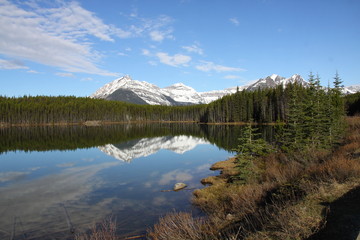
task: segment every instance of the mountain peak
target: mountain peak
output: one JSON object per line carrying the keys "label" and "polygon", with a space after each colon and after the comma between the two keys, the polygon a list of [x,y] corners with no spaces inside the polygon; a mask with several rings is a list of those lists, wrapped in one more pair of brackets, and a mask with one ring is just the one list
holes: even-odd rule
{"label": "mountain peak", "polygon": [[186,85],[182,83],[176,83],[172,85],[164,88],[165,89],[176,89],[195,91],[193,88]]}
{"label": "mountain peak", "polygon": [[118,78],[113,81],[113,83],[125,83],[130,81],[134,81],[133,80],[130,75],[125,75],[125,76]]}
{"label": "mountain peak", "polygon": [[170,86],[183,87],[189,87],[185,85],[186,84],[180,83],[176,83]]}
{"label": "mountain peak", "polygon": [[273,74],[269,77],[275,81],[278,76],[279,78],[279,75],[275,74]]}

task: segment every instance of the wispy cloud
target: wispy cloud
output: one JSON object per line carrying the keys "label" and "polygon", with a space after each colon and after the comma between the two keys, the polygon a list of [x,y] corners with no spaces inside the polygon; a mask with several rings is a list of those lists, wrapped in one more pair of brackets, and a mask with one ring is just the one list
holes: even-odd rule
{"label": "wispy cloud", "polygon": [[239,26],[240,23],[239,20],[235,17],[231,18],[228,20],[236,26]]}
{"label": "wispy cloud", "polygon": [[175,39],[173,35],[172,36],[173,29],[170,24],[174,21],[171,17],[164,15],[160,15],[159,17],[155,18],[142,18],[137,16],[133,16],[133,20],[136,21],[135,24],[131,25],[128,29],[127,31],[131,33],[130,37],[150,37],[150,40],[158,42],[162,42],[165,39]]}
{"label": "wispy cloud", "polygon": [[228,75],[224,76],[224,79],[240,79],[241,77],[237,75]]}
{"label": "wispy cloud", "polygon": [[26,10],[22,6],[6,0],[0,0],[0,54],[14,58],[24,59],[39,63],[46,65],[54,66],[68,72],[81,72],[93,74],[116,76],[117,74],[101,69],[96,65],[100,57],[99,53],[93,50],[89,42],[89,37],[93,37],[105,41],[114,41],[114,36],[125,37],[129,35],[127,32],[104,23],[92,13],[81,7],[78,3],[74,2],[66,4],[61,1],[56,1],[56,6],[49,8],[42,8],[34,4],[27,6]]}
{"label": "wispy cloud", "polygon": [[12,70],[15,69],[28,69],[28,68],[22,61],[14,60],[10,60],[0,59],[0,69]]}
{"label": "wispy cloud", "polygon": [[39,74],[41,73],[35,70],[29,70],[26,72],[34,74]]}
{"label": "wispy cloud", "polygon": [[[140,18],[137,13],[131,15],[131,20],[134,24],[129,24],[123,28],[120,28],[111,24],[107,24],[92,12],[85,9],[76,1],[65,2],[64,0],[58,0],[46,5],[47,7],[39,6],[36,1],[25,3],[18,1],[0,0],[0,53],[8,58],[27,60],[49,66],[53,66],[66,72],[77,72],[109,76],[117,76],[118,74],[106,70],[99,66],[100,61],[103,57],[100,53],[94,49],[94,41],[97,40],[109,42],[113,42],[117,39],[143,37],[159,43],[167,39],[174,39],[172,25],[173,19],[165,15],[161,15],[155,18]],[[7,60],[2,60],[0,67],[3,69],[24,69],[28,67],[13,63]],[[176,56],[170,65],[182,65],[181,56]],[[126,55],[122,51],[119,55]],[[163,55],[159,55],[163,60]]]}
{"label": "wispy cloud", "polygon": [[85,81],[83,82],[90,81],[88,82],[93,81],[93,78],[87,77],[86,78],[82,78],[81,81]]}
{"label": "wispy cloud", "polygon": [[203,49],[202,49],[196,44],[194,44],[190,46],[183,46],[182,48],[191,53],[196,53],[200,55],[203,55],[204,54]]}
{"label": "wispy cloud", "polygon": [[204,61],[202,61],[201,64],[196,66],[196,70],[197,69],[201,71],[208,72],[212,71],[219,72],[224,72],[241,71],[245,71],[245,69],[233,67],[224,66],[222,65],[218,65],[212,62]]}
{"label": "wispy cloud", "polygon": [[56,75],[62,77],[74,77],[76,76],[72,73],[59,72],[54,75]]}
{"label": "wispy cloud", "polygon": [[181,66],[187,66],[187,64],[191,61],[191,57],[186,55],[178,54],[176,54],[172,56],[168,55],[168,53],[160,52],[159,51],[156,55],[161,63],[172,66],[176,67]]}

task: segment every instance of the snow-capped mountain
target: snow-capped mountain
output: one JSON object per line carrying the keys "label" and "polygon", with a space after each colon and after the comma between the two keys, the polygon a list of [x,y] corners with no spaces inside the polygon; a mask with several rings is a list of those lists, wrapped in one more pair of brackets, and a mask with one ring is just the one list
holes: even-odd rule
{"label": "snow-capped mountain", "polygon": [[127,75],[105,85],[99,89],[93,94],[89,97],[96,98],[100,98],[112,100],[126,101],[131,102],[140,103],[137,101],[144,101],[142,103],[153,105],[174,105],[173,101],[163,94],[160,88],[153,84],[143,81],[134,80],[129,76]]}
{"label": "snow-capped mountain", "polygon": [[200,104],[204,102],[204,100],[201,95],[192,88],[181,83],[177,83],[175,84],[161,89],[161,92],[175,101],[183,105],[192,104]]}
{"label": "snow-capped mountain", "polygon": [[[215,90],[207,92],[199,92],[200,96],[202,97],[204,102],[203,103],[207,104],[220,98],[226,95],[232,94],[236,92],[237,91],[237,87],[233,87],[223,90]],[[239,87],[239,91],[243,90],[245,88],[243,87]]]}
{"label": "snow-capped mountain", "polygon": [[[178,83],[164,88],[160,88],[153,84],[143,81],[134,80],[128,75],[117,79],[105,85],[99,89],[89,97],[95,98],[99,98],[111,100],[124,101],[139,104],[162,105],[181,105],[202,104],[206,104],[216,100],[226,95],[235,93],[238,89],[240,91],[245,90],[252,91],[261,88],[261,89],[275,87],[281,85],[285,87],[288,83],[294,83],[296,82],[304,86],[308,86],[309,83],[303,79],[300,75],[296,74],[288,78],[283,77],[276,74],[273,74],[265,78],[262,78],[251,84],[243,86],[234,87],[222,90],[217,90],[206,92],[198,92],[194,89],[181,83]],[[360,91],[360,85],[344,88],[344,93],[347,94]]]}
{"label": "snow-capped mountain", "polygon": [[[89,97],[123,101],[140,104],[161,105],[183,105],[200,104],[209,102],[206,96],[204,98],[202,94],[197,92],[192,88],[181,83],[179,83],[163,88],[159,88],[158,86],[142,81],[134,80],[128,75],[117,79],[105,85],[99,89]],[[219,93],[216,99],[224,95],[232,92]]]}
{"label": "snow-capped mountain", "polygon": [[351,85],[353,86],[343,87],[345,88],[343,90],[344,94],[352,94],[358,92],[360,92],[360,85]]}
{"label": "snow-capped mountain", "polygon": [[300,75],[296,74],[295,74],[289,78],[282,77],[276,74],[272,74],[272,75],[262,79],[257,80],[256,82],[246,87],[246,90],[255,90],[259,88],[268,88],[275,87],[281,85],[285,87],[287,84],[296,82],[304,86],[308,86],[308,82],[303,79]]}
{"label": "snow-capped mountain", "polygon": [[169,136],[150,138],[145,138],[137,140],[130,141],[125,143],[117,144],[108,144],[104,146],[98,147],[104,153],[113,157],[118,160],[126,162],[130,162],[134,159],[151,155],[163,149],[169,150],[179,154],[182,154],[194,148],[200,144],[206,144],[208,143],[205,139],[189,136],[182,135],[180,136]]}

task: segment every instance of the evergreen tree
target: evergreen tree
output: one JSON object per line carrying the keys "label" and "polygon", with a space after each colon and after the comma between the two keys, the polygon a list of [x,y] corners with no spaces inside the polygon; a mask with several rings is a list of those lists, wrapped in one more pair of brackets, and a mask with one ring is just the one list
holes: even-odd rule
{"label": "evergreen tree", "polygon": [[238,140],[239,144],[236,150],[238,154],[237,153],[236,159],[236,163],[240,173],[232,178],[232,180],[241,183],[245,183],[256,178],[257,173],[253,166],[255,166],[253,162],[256,157],[263,156],[271,152],[272,148],[264,139],[259,136],[258,129],[253,127],[253,122],[249,120],[249,123],[244,127]]}
{"label": "evergreen tree", "polygon": [[343,88],[342,81],[340,77],[339,76],[338,72],[336,72],[333,82],[334,86],[331,91],[331,103],[332,107],[331,120],[331,130],[333,137],[334,140],[335,138],[335,142],[338,142],[343,134],[344,128],[345,128],[344,123],[345,110],[344,105],[344,100],[342,92]]}
{"label": "evergreen tree", "polygon": [[295,149],[300,149],[303,147],[304,139],[304,126],[305,114],[304,109],[303,98],[305,93],[303,87],[296,83],[287,85],[288,101],[286,117],[286,125],[284,129],[284,138],[282,144],[283,150],[288,151]]}

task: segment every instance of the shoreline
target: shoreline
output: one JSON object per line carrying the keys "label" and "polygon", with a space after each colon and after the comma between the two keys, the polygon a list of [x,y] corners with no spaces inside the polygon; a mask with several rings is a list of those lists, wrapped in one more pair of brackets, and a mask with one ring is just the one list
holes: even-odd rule
{"label": "shoreline", "polygon": [[114,125],[119,124],[137,124],[158,123],[198,123],[200,122],[192,121],[106,121],[90,120],[92,121],[72,122],[65,122],[43,123],[7,123],[1,122],[0,124],[0,128],[15,127],[32,127],[51,126],[86,126],[90,127],[95,126]]}
{"label": "shoreline", "polygon": [[[239,126],[249,124],[246,122],[213,122],[205,123],[207,122],[189,121],[110,121],[92,120],[87,121],[77,122],[64,122],[42,123],[14,123],[0,122],[0,128],[17,127],[30,127],[53,126],[81,126],[94,127],[107,125],[126,124],[143,124],[164,123],[181,123],[190,124],[213,125],[239,125]],[[272,123],[252,123],[255,125],[264,125],[273,126],[284,123],[278,123],[274,122]]]}
{"label": "shoreline", "polygon": [[[234,183],[232,177],[241,171],[236,165],[236,157],[214,163],[210,169],[214,171],[221,171],[217,175],[207,177],[201,180],[205,187],[194,191],[192,203],[206,213],[206,217],[200,218],[194,217],[189,213],[170,213],[161,218],[149,235],[155,237],[164,234],[168,237],[176,236],[181,229],[188,224],[195,226],[185,231],[187,235],[196,234],[206,236],[210,239],[223,239],[219,235],[229,239],[245,239],[249,240],[262,239],[305,239],[310,240],[321,239],[316,236],[330,236],[334,226],[338,225],[337,230],[341,230],[341,237],[353,236],[355,230],[346,226],[348,218],[340,220],[336,218],[343,213],[351,216],[357,220],[352,221],[352,226],[360,226],[360,209],[350,209],[342,199],[348,199],[350,195],[353,202],[357,203],[360,190],[360,117],[347,118],[348,127],[346,136],[340,145],[331,149],[309,149],[305,151],[286,154],[276,152],[267,156],[254,159],[255,168],[260,179],[241,184]],[[167,222],[173,222],[172,226],[168,226]],[[335,237],[330,239],[339,239]]]}

